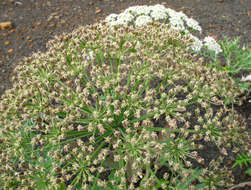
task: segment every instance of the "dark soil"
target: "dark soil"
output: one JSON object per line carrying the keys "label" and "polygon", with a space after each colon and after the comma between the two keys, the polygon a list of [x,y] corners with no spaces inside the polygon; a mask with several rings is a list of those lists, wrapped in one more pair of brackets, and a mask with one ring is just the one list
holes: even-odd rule
{"label": "dark soil", "polygon": [[[203,29],[204,35],[211,35],[218,39],[222,40],[224,36],[232,38],[239,36],[241,39],[241,45],[250,44],[251,40],[251,0],[158,0],[77,0],[0,0],[0,22],[11,21],[13,27],[5,30],[0,30],[0,97],[7,89],[11,88],[12,84],[10,80],[12,71],[18,63],[26,56],[30,56],[33,52],[42,51],[46,51],[46,42],[51,39],[56,35],[59,35],[64,32],[69,32],[80,25],[85,25],[94,23],[112,13],[118,13],[131,6],[136,5],[152,5],[162,3],[167,7],[171,8],[177,11],[182,11],[199,22]],[[245,106],[238,108],[239,112],[244,115],[249,123],[249,130],[251,123],[251,103],[246,102]],[[237,169],[233,171],[236,177],[236,184],[247,181],[251,181],[250,177],[244,174],[243,170]]]}

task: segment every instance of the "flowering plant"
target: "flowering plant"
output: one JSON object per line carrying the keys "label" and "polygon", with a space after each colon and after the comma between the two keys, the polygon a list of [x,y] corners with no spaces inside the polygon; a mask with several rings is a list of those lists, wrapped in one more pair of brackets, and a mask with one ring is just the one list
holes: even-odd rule
{"label": "flowering plant", "polygon": [[[231,103],[238,103],[240,92],[226,72],[218,72],[202,65],[203,60],[190,55],[191,40],[187,35],[181,36],[179,32],[170,26],[155,22],[147,24],[143,27],[125,26],[118,27],[114,25],[112,31],[109,24],[103,23],[81,27],[71,33],[58,36],[48,43],[48,52],[34,54],[16,67],[13,87],[4,94],[0,103],[0,162],[1,188],[6,189],[134,189],[162,189],[223,187],[232,185],[233,181],[231,170],[222,166],[224,158],[233,150],[237,153],[250,148],[249,142],[250,138],[245,131],[245,123],[242,116],[224,105],[224,100],[228,98]],[[206,162],[201,153],[207,144],[214,145],[219,157]],[[153,13],[146,8],[140,9],[143,13]],[[128,15],[123,22],[130,20]],[[197,164],[200,168],[194,169]],[[130,8],[132,13],[135,8]]]}
{"label": "flowering plant", "polygon": [[130,25],[134,23],[136,27],[144,26],[148,23],[155,21],[166,23],[170,24],[171,27],[184,33],[188,35],[195,42],[190,46],[193,51],[199,52],[203,46],[207,47],[209,50],[213,51],[217,54],[222,52],[220,45],[211,37],[207,37],[202,41],[197,38],[198,37],[193,36],[190,32],[194,31],[198,31],[202,34],[202,29],[198,22],[181,12],[177,12],[169,8],[166,8],[162,5],[158,4],[154,6],[136,6],[130,7],[120,14],[112,14],[106,17],[105,21],[111,26],[126,25]]}

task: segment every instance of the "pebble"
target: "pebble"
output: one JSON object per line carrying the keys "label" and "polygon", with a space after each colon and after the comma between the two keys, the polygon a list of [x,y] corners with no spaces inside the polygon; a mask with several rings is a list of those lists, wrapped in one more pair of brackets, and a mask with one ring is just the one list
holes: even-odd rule
{"label": "pebble", "polygon": [[11,53],[15,50],[11,49],[10,49],[9,48],[8,53]]}
{"label": "pebble", "polygon": [[11,22],[9,21],[7,22],[0,22],[0,27],[3,31],[4,30],[8,28],[11,28]]}

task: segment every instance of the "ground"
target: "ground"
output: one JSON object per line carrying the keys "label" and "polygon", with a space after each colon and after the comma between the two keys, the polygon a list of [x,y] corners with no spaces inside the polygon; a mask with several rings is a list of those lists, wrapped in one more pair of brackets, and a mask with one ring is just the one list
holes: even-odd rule
{"label": "ground", "polygon": [[[112,13],[119,13],[130,6],[137,5],[151,5],[160,3],[177,11],[181,11],[198,21],[201,25],[205,36],[210,35],[218,39],[223,39],[224,35],[233,38],[239,36],[241,37],[241,45],[250,44],[251,40],[250,30],[251,31],[251,0],[158,0],[74,0],[20,0],[2,0],[0,3],[0,22],[10,21],[13,24],[11,28],[4,30],[0,30],[0,95],[4,93],[6,89],[10,88],[12,84],[10,81],[12,70],[16,67],[17,63],[21,61],[23,57],[28,56],[37,51],[46,51],[46,42],[55,36],[65,32],[70,32],[79,25],[85,25],[93,23],[107,16]],[[247,118],[251,118],[251,106],[249,102],[243,107],[237,109]],[[236,183],[243,182],[249,180],[240,170],[236,170]],[[251,120],[246,119],[251,123]]]}

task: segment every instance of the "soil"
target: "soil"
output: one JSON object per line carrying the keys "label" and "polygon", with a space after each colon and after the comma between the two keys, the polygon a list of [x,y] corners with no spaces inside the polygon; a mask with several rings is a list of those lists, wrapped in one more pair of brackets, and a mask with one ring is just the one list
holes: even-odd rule
{"label": "soil", "polygon": [[[242,45],[250,44],[251,40],[251,0],[158,0],[81,0],[17,0],[0,0],[0,22],[11,21],[12,25],[9,29],[4,30],[0,30],[0,96],[8,89],[12,87],[11,76],[13,70],[20,60],[21,62],[23,57],[30,56],[33,52],[42,51],[46,51],[46,42],[51,39],[56,35],[59,35],[64,32],[68,33],[80,25],[85,25],[94,23],[112,13],[119,13],[131,6],[138,5],[153,5],[159,3],[177,11],[181,11],[198,21],[201,25],[205,36],[209,35],[213,36],[217,39],[222,40],[224,36],[232,38],[240,36]],[[245,117],[249,123],[249,130],[251,123],[251,103],[246,102],[245,106],[237,108]],[[236,179],[236,184],[242,182],[251,181],[250,177],[244,174],[243,170],[235,169],[234,172]]]}

